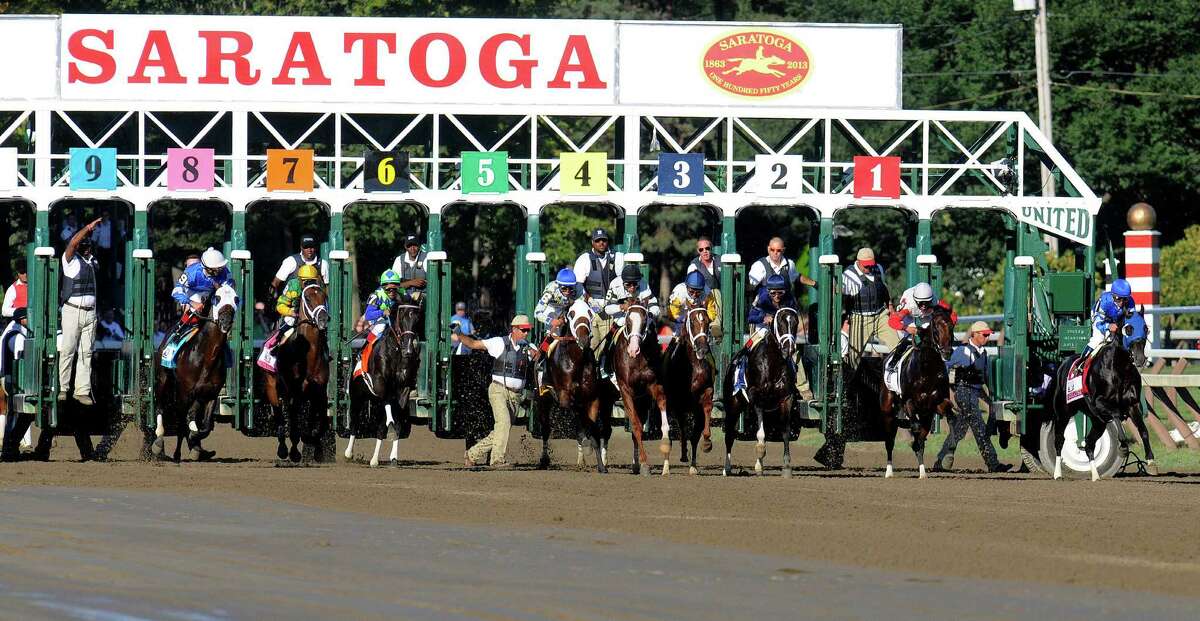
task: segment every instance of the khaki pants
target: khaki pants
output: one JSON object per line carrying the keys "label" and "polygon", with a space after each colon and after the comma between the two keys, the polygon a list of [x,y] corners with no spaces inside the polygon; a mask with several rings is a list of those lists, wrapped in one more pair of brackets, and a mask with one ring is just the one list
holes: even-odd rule
{"label": "khaki pants", "polygon": [[70,386],[73,366],[75,378],[74,395],[79,396],[91,396],[91,365],[95,339],[96,315],[95,310],[84,310],[65,304],[62,309],[61,318],[62,335],[59,344],[59,393],[66,394]]}
{"label": "khaki pants", "polygon": [[490,452],[490,465],[496,465],[505,462],[506,451],[513,419],[520,404],[522,392],[510,390],[498,383],[493,381],[489,385],[487,392],[488,398],[494,417],[494,427],[491,433],[469,449],[468,456],[474,463],[481,463],[485,455]]}
{"label": "khaki pants", "polygon": [[856,367],[863,354],[864,347],[872,338],[876,339],[890,351],[898,344],[899,338],[895,330],[887,324],[888,314],[885,310],[873,315],[851,314],[848,319],[849,327],[848,351],[846,355],[847,363],[852,367]]}
{"label": "khaki pants", "polygon": [[610,317],[601,318],[598,314],[592,322],[592,328],[590,346],[594,354],[599,355],[599,348],[601,343],[612,327],[613,321]]}

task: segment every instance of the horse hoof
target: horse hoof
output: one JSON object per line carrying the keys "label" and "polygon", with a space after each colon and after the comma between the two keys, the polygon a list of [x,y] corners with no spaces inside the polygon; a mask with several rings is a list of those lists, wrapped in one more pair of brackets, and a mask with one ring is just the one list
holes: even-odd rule
{"label": "horse hoof", "polygon": [[664,441],[665,442],[660,443],[659,448],[661,454],[665,457],[669,457],[670,453],[670,444]]}
{"label": "horse hoof", "polygon": [[756,458],[760,460],[766,457],[766,447],[765,443],[756,444]]}
{"label": "horse hoof", "polygon": [[287,460],[289,456],[287,449],[284,445],[280,444],[277,450],[277,458],[282,461],[283,460]]}
{"label": "horse hoof", "polygon": [[893,468],[890,464],[886,466],[884,477],[887,478],[893,478],[894,474]]}
{"label": "horse hoof", "polygon": [[789,468],[784,468],[782,472],[782,478],[787,479],[793,478],[792,477],[792,470],[789,466]]}
{"label": "horse hoof", "polygon": [[703,437],[701,440],[701,450],[706,453],[711,452],[713,445],[710,437]]}
{"label": "horse hoof", "polygon": [[151,447],[151,453],[156,456],[161,456],[164,452],[164,441],[162,437],[158,437],[152,442]]}
{"label": "horse hoof", "polygon": [[1160,474],[1159,469],[1157,465],[1154,460],[1149,460],[1146,467],[1147,473],[1151,476],[1157,476]]}
{"label": "horse hoof", "polygon": [[648,465],[644,465],[638,467],[637,473],[643,476],[648,478],[652,474],[651,469]]}
{"label": "horse hoof", "polygon": [[603,463],[599,463],[597,467],[597,472],[601,474],[606,474],[609,472],[608,471],[606,467]]}
{"label": "horse hoof", "polygon": [[399,468],[400,464],[399,460],[397,459],[393,459],[389,460],[389,467],[394,468]]}
{"label": "horse hoof", "polygon": [[190,457],[193,461],[200,462],[209,461],[215,456],[216,452],[214,451],[201,448],[197,448],[190,451]]}
{"label": "horse hoof", "polygon": [[301,452],[297,447],[293,447],[290,452],[288,456],[291,462],[296,463],[300,463],[303,457]]}
{"label": "horse hoof", "polygon": [[[550,460],[548,456],[543,456],[539,461],[537,468],[539,470],[548,470],[550,465]],[[582,459],[579,464],[582,465]]]}
{"label": "horse hoof", "polygon": [[378,468],[379,466],[379,461],[377,459],[370,461],[369,466],[371,468]]}
{"label": "horse hoof", "polygon": [[763,466],[760,462],[756,462],[754,468],[756,474],[758,475],[762,475],[764,471]]}
{"label": "horse hoof", "polygon": [[725,477],[731,476],[731,472],[729,468],[723,468],[722,472],[722,476]]}
{"label": "horse hoof", "polygon": [[923,479],[927,478],[925,466],[923,464],[919,465],[919,473],[918,477],[919,479]]}
{"label": "horse hoof", "polygon": [[664,461],[661,473],[663,477],[667,477],[669,474],[669,463],[668,461]]}
{"label": "horse hoof", "polygon": [[692,475],[697,475],[699,474],[699,470],[695,467],[693,466],[689,466],[689,474]]}

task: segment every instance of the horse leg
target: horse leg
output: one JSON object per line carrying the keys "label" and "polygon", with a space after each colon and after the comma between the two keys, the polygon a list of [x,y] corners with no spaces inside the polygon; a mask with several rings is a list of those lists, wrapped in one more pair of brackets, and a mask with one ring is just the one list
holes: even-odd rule
{"label": "horse leg", "polygon": [[398,454],[398,448],[399,442],[398,427],[395,423],[392,412],[392,404],[389,402],[384,405],[386,417],[391,430],[394,430],[394,435],[392,435],[392,443],[391,452],[389,458],[389,465],[392,467],[399,467]]}
{"label": "horse leg", "polygon": [[766,454],[765,437],[766,439],[763,413],[761,408],[756,407],[755,410],[757,414],[758,422],[758,430],[756,436],[756,460],[754,468],[757,475],[763,474],[763,460]]}
{"label": "horse leg", "polygon": [[[709,386],[701,396],[701,405],[703,412],[703,428],[701,438],[701,449],[706,453],[711,452],[712,448],[711,433],[711,425],[713,402],[713,388]],[[695,451],[695,447],[693,447],[693,454]]]}
{"label": "horse leg", "polygon": [[732,448],[736,439],[736,426],[740,416],[741,405],[735,396],[731,395],[728,390],[723,390],[723,397],[726,404],[726,410],[723,422],[723,434],[725,443],[726,453],[722,472],[722,476],[730,476],[732,472],[731,458]]}
{"label": "horse leg", "polygon": [[689,464],[689,474],[695,475],[699,474],[698,463],[698,447],[702,432],[695,420],[693,415],[694,411],[685,416],[687,436],[688,441],[680,441],[685,447],[690,440],[691,448],[691,458]]}
{"label": "horse leg", "polygon": [[1097,441],[1103,436],[1106,431],[1106,426],[1102,424],[1097,420],[1093,418],[1091,421],[1091,426],[1085,438],[1085,451],[1088,458],[1091,478],[1092,482],[1100,479],[1095,463],[1094,452]]}
{"label": "horse leg", "polygon": [[927,423],[923,418],[918,428],[913,435],[912,448],[916,457],[918,465],[918,478],[922,479],[926,479],[926,473],[924,461],[924,450],[926,441],[932,421],[932,415],[929,415]]}
{"label": "horse leg", "polygon": [[380,462],[379,458],[381,447],[384,440],[377,438],[372,456],[372,457],[369,463],[370,467],[374,468],[378,467]]}
{"label": "horse leg", "polygon": [[790,433],[791,415],[792,399],[789,397],[782,400],[779,404],[779,412],[783,420],[783,451],[782,478],[791,478],[792,474],[790,450]]}
{"label": "horse leg", "polygon": [[[188,417],[188,432],[187,439],[189,450],[189,457],[194,461],[206,461],[212,458],[216,452],[204,449],[201,444],[202,438],[208,435],[202,431],[197,423],[197,419],[199,412],[206,411],[211,402],[203,402],[198,400],[193,402],[189,408]],[[205,421],[205,432],[209,426],[209,422]]]}
{"label": "horse leg", "polygon": [[1065,431],[1066,425],[1070,423],[1072,415],[1065,415],[1055,416],[1054,423],[1054,440],[1056,448],[1056,456],[1053,474],[1054,479],[1062,479],[1062,470],[1063,452],[1065,444]]}
{"label": "horse leg", "polygon": [[601,439],[604,434],[603,424],[599,417],[600,406],[600,402],[599,398],[594,398],[589,406],[588,415],[585,421],[590,431],[592,446],[596,456],[597,462],[597,471],[602,474],[607,473],[606,463],[603,458],[602,453]]}
{"label": "horse leg", "polygon": [[660,452],[663,458],[663,465],[662,476],[669,476],[669,458],[671,446],[670,432],[670,428],[667,411],[665,392],[660,384],[652,384],[650,387],[650,393],[659,409],[661,418],[661,427],[662,437],[660,443]]}
{"label": "horse leg", "polygon": [[1140,440],[1144,449],[1145,455],[1147,462],[1147,473],[1153,476],[1157,476],[1159,472],[1149,438],[1147,428],[1144,420],[1138,408],[1134,408],[1130,417],[1134,425],[1138,432]]}
{"label": "horse leg", "polygon": [[894,414],[889,413],[884,415],[884,441],[887,461],[884,478],[892,478],[894,474],[893,467],[893,450],[898,426],[896,418]]}
{"label": "horse leg", "polygon": [[301,440],[301,428],[303,424],[301,418],[303,411],[303,404],[301,399],[297,398],[292,400],[289,406],[287,414],[288,434],[290,440],[291,446],[289,453],[289,458],[292,463],[300,463],[303,457],[299,447]]}
{"label": "horse leg", "polygon": [[162,414],[158,413],[156,416],[155,438],[151,446],[151,451],[153,455],[161,457],[165,450],[164,446],[165,428]]}
{"label": "horse leg", "polygon": [[648,457],[645,452],[642,440],[642,423],[636,409],[634,397],[630,389],[622,387],[620,391],[626,414],[634,440],[632,473],[637,474],[649,475]]}

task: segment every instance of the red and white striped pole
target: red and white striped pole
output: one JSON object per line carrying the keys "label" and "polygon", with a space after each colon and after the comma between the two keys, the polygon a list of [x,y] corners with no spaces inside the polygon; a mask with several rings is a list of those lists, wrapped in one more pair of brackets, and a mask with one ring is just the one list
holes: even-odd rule
{"label": "red and white striped pole", "polygon": [[[1130,285],[1134,302],[1146,309],[1154,308],[1159,304],[1160,283],[1159,272],[1160,250],[1160,232],[1153,230],[1156,224],[1156,213],[1148,203],[1137,203],[1131,207],[1127,213],[1127,224],[1130,230],[1125,232],[1125,278]],[[1151,337],[1152,347],[1160,347],[1160,335],[1157,326],[1157,315],[1147,314],[1145,318]]]}

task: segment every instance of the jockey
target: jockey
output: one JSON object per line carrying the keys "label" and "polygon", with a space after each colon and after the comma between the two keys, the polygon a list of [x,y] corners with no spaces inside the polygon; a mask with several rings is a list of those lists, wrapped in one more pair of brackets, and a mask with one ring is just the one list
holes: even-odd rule
{"label": "jockey", "polygon": [[301,302],[301,298],[304,283],[320,280],[321,275],[316,266],[309,264],[304,264],[299,267],[293,276],[288,279],[283,289],[276,300],[276,310],[282,319],[276,331],[276,337],[285,327],[289,328],[275,344],[276,347],[286,341],[291,332],[290,328],[294,326],[296,321],[296,313]]}
{"label": "jockey", "polygon": [[675,321],[674,332],[679,335],[683,329],[683,323],[689,310],[699,307],[704,307],[709,317],[711,333],[715,336],[720,335],[720,309],[717,297],[712,290],[708,287],[705,275],[699,271],[693,271],[688,273],[684,283],[679,284],[674,287],[669,297],[667,315]]}
{"label": "jockey", "polygon": [[1109,334],[1117,332],[1127,316],[1134,307],[1130,285],[1126,279],[1117,279],[1112,284],[1110,290],[1101,293],[1093,308],[1091,323],[1092,327],[1092,336],[1083,352],[1083,356],[1088,356],[1099,348],[1107,339]]}
{"label": "jockey", "polygon": [[546,328],[546,335],[539,347],[543,352],[547,351],[551,336],[565,320],[565,314],[575,300],[583,297],[584,293],[583,287],[578,284],[574,271],[569,268],[564,268],[558,272],[555,280],[547,285],[538,301],[534,313],[536,320],[544,324]]}
{"label": "jockey", "polygon": [[[889,316],[888,325],[899,333],[901,340],[890,356],[888,366],[893,369],[906,351],[911,347],[914,335],[927,324],[935,306],[940,306],[947,310],[952,310],[947,302],[936,300],[932,287],[927,283],[921,282],[903,292],[896,310]],[[951,322],[956,323],[957,315],[951,311]]]}
{"label": "jockey", "polygon": [[364,313],[359,323],[359,333],[370,327],[366,338],[368,342],[374,342],[387,326],[387,318],[390,314],[392,308],[400,301],[402,277],[392,269],[387,269],[381,275],[379,281],[379,287],[367,298]]}
{"label": "jockey", "polygon": [[[783,274],[772,274],[764,279],[763,286],[758,292],[747,316],[747,320],[751,328],[751,336],[744,349],[734,357],[738,360],[735,372],[735,391],[745,388],[745,370],[748,359],[744,354],[754,349],[767,335],[776,313],[782,308],[795,308],[796,304],[789,282]],[[795,363],[796,377],[795,388],[804,401],[811,401],[813,397],[808,379],[802,363]]]}
{"label": "jockey", "polygon": [[227,265],[227,260],[221,252],[211,247],[202,254],[201,261],[186,268],[173,289],[170,296],[181,305],[181,316],[179,322],[168,338],[169,342],[180,336],[186,327],[198,322],[197,315],[203,311],[205,304],[221,285],[236,286]]}

